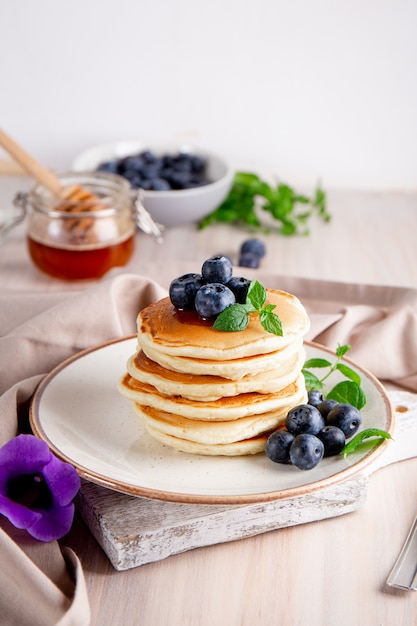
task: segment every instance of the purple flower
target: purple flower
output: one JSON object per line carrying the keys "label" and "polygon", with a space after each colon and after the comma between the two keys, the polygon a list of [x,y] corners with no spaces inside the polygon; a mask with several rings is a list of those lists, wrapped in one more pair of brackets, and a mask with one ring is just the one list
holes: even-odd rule
{"label": "purple flower", "polygon": [[6,443],[0,450],[0,513],[7,517],[12,524],[20,529],[25,529],[35,538],[42,541],[50,541],[61,538],[71,529],[74,513],[74,505],[72,501],[80,487],[80,479],[73,466],[59,460],[54,456],[45,442],[32,435],[19,435]]}

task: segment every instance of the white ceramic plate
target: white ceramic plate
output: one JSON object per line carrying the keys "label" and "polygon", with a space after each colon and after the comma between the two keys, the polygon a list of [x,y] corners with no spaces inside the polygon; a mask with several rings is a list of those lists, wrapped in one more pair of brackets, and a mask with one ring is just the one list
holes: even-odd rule
{"label": "white ceramic plate", "polygon": [[[325,459],[315,469],[303,471],[293,466],[272,463],[264,454],[239,457],[210,457],[187,454],[176,451],[152,439],[133,412],[129,401],[118,393],[115,385],[124,373],[128,357],[136,351],[136,337],[130,337],[101,345],[84,351],[65,361],[51,372],[42,382],[35,393],[31,407],[31,423],[34,433],[46,442],[58,456],[74,465],[81,476],[90,481],[127,494],[167,501],[214,504],[238,504],[269,501],[308,493],[358,473],[381,453],[385,447],[384,443],[371,451]],[[363,422],[361,428],[375,427],[392,432],[394,427],[394,413],[383,387],[373,376],[347,359],[344,360],[360,374],[368,403],[362,410]],[[323,357],[333,361],[336,355],[316,344],[306,344],[308,358]],[[333,386],[338,379],[336,373],[328,381]]]}

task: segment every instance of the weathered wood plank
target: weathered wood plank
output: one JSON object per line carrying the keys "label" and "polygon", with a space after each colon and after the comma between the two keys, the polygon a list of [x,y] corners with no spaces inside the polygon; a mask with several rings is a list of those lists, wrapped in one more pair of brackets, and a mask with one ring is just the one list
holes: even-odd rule
{"label": "weathered wood plank", "polygon": [[123,570],[166,558],[171,555],[195,548],[240,539],[280,528],[341,515],[352,511],[363,505],[366,499],[367,476],[358,477],[308,495],[267,503],[237,506],[194,505],[155,501],[119,494],[89,483],[84,483],[78,501],[78,506],[86,523],[116,569]]}

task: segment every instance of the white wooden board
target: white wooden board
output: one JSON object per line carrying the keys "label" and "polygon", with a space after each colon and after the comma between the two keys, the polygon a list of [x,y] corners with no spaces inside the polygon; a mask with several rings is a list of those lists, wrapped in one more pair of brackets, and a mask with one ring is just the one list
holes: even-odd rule
{"label": "white wooden board", "polygon": [[195,505],[156,501],[117,493],[84,480],[77,500],[77,506],[83,518],[115,569],[124,570],[163,559],[190,549],[236,540],[281,528],[338,516],[351,512],[365,505],[369,474],[386,465],[417,455],[417,396],[411,393],[394,391],[389,394],[394,407],[403,407],[396,413],[397,419],[394,441],[367,471],[337,484],[319,490],[311,494],[266,503],[237,506]]}

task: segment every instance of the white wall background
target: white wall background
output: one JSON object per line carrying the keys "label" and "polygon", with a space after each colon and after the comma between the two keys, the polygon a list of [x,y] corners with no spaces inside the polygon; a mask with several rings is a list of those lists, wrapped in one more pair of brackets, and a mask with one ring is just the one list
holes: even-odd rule
{"label": "white wall background", "polygon": [[0,125],[50,168],[65,170],[79,151],[96,143],[122,139],[167,140],[186,139],[222,153],[235,163],[254,169],[268,167],[282,179],[293,185],[314,185],[319,177],[326,188],[349,187],[376,189],[417,189],[417,1],[411,0],[0,0]]}

